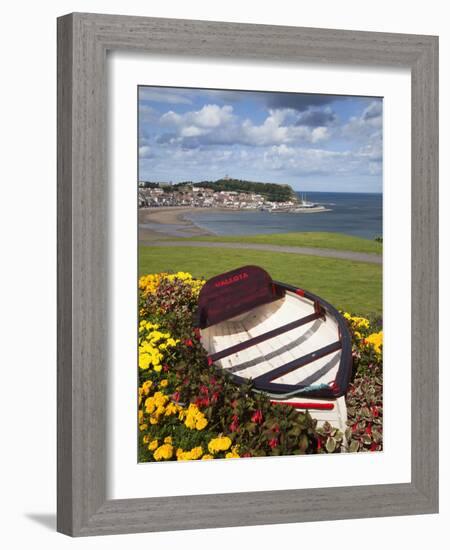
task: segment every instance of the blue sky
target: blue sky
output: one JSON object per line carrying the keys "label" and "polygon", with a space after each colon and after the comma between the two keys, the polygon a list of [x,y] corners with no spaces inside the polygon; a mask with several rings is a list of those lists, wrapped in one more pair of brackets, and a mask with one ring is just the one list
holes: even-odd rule
{"label": "blue sky", "polygon": [[234,178],[266,182],[287,183],[299,191],[382,192],[382,98],[289,93],[166,88],[141,86],[138,90],[139,100],[139,179],[151,181],[189,181],[216,180],[226,175]]}

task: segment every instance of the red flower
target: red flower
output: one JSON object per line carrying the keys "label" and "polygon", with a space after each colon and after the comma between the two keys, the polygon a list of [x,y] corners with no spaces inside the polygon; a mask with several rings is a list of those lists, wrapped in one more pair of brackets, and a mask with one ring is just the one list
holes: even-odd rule
{"label": "red flower", "polygon": [[199,392],[205,395],[208,395],[209,391],[208,387],[205,385],[201,385],[199,389],[201,391]]}
{"label": "red flower", "polygon": [[246,457],[252,457],[252,454],[250,452],[246,452],[248,453],[244,453],[243,455],[240,455],[245,458]]}
{"label": "red flower", "polygon": [[377,450],[377,444],[374,442],[373,441],[370,447],[370,451],[372,452]]}
{"label": "red flower", "polygon": [[373,406],[371,410],[374,417],[378,417],[379,416],[379,412],[377,407],[375,406]]}
{"label": "red flower", "polygon": [[194,403],[199,407],[203,406],[207,407],[208,405],[209,407],[210,401],[208,397],[204,398],[198,397],[195,401]]}
{"label": "red flower", "polygon": [[232,420],[232,422],[229,427],[230,431],[233,432],[238,431],[239,427],[239,418],[237,415],[233,415]]}
{"label": "red flower", "polygon": [[163,371],[166,372],[169,370],[169,366],[167,365],[163,365]]}
{"label": "red flower", "polygon": [[268,441],[269,446],[272,448],[272,449],[277,447],[278,445],[278,438],[273,438]]}
{"label": "red flower", "polygon": [[370,424],[366,427],[365,432],[366,434],[371,435],[372,433],[372,431],[371,424]]}
{"label": "red flower", "polygon": [[186,339],[188,340],[184,340],[186,341],[184,342],[186,346],[191,347],[193,346],[193,343],[191,339]]}
{"label": "red flower", "polygon": [[211,385],[215,385],[216,384],[216,380],[215,377],[211,376],[210,379],[210,383]]}
{"label": "red flower", "polygon": [[279,433],[280,432],[280,428],[279,428],[278,424],[275,424],[272,429],[275,433]]}
{"label": "red flower", "polygon": [[233,409],[237,407],[238,406],[238,402],[237,400],[233,400],[231,403],[231,406]]}
{"label": "red flower", "polygon": [[317,450],[320,450],[321,448],[321,440],[319,439],[317,439]]}
{"label": "red flower", "polygon": [[181,392],[177,391],[172,395],[172,399],[176,402],[178,402],[180,398],[180,393]]}
{"label": "red flower", "polygon": [[252,421],[258,424],[261,424],[263,420],[263,417],[262,412],[259,408],[257,411],[255,411],[251,418]]}
{"label": "red flower", "polygon": [[214,404],[218,399],[219,395],[219,391],[218,393],[217,391],[212,394],[211,400]]}

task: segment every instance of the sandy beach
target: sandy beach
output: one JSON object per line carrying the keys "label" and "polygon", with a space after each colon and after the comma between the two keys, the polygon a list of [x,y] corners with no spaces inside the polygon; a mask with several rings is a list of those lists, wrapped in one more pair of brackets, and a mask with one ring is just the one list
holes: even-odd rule
{"label": "sandy beach", "polygon": [[[185,219],[186,214],[200,210],[198,208],[186,207],[159,207],[157,208],[143,208],[139,209],[139,241],[142,243],[154,241],[166,237],[190,237],[211,235],[211,233],[197,226],[189,220]],[[207,211],[221,211],[222,209],[211,208]]]}

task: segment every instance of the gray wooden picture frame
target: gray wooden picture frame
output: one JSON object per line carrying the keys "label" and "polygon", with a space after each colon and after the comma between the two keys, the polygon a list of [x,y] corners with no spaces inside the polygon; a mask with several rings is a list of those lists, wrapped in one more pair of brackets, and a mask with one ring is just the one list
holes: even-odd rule
{"label": "gray wooden picture frame", "polygon": [[[58,18],[58,477],[57,531],[75,536],[267,524],[429,513],[438,512],[438,37],[382,33],[75,13]],[[106,395],[108,351],[108,189],[106,147],[106,53],[112,50],[133,50],[140,53],[220,57],[278,61],[405,67],[411,69],[412,93],[412,366],[412,478],[410,483],[311,489],[215,494],[122,500],[107,500],[106,439],[107,426]]]}

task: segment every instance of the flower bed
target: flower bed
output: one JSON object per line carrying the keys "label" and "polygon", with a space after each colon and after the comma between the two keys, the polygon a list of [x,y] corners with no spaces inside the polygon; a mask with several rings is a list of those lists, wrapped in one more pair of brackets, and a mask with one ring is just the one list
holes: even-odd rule
{"label": "flower bed", "polygon": [[240,386],[235,385],[227,373],[208,364],[206,354],[193,327],[193,317],[199,292],[205,282],[181,271],[175,274],[154,274],[141,277],[139,284],[139,388],[138,392],[139,414],[139,461],[191,460],[340,452],[346,446],[350,451],[380,450],[382,443],[382,332],[372,330],[379,322],[346,315],[353,337],[354,374],[347,398],[349,425],[346,436],[326,423],[321,429],[308,412],[300,412],[286,405],[272,405],[266,395],[251,392],[251,383]]}

